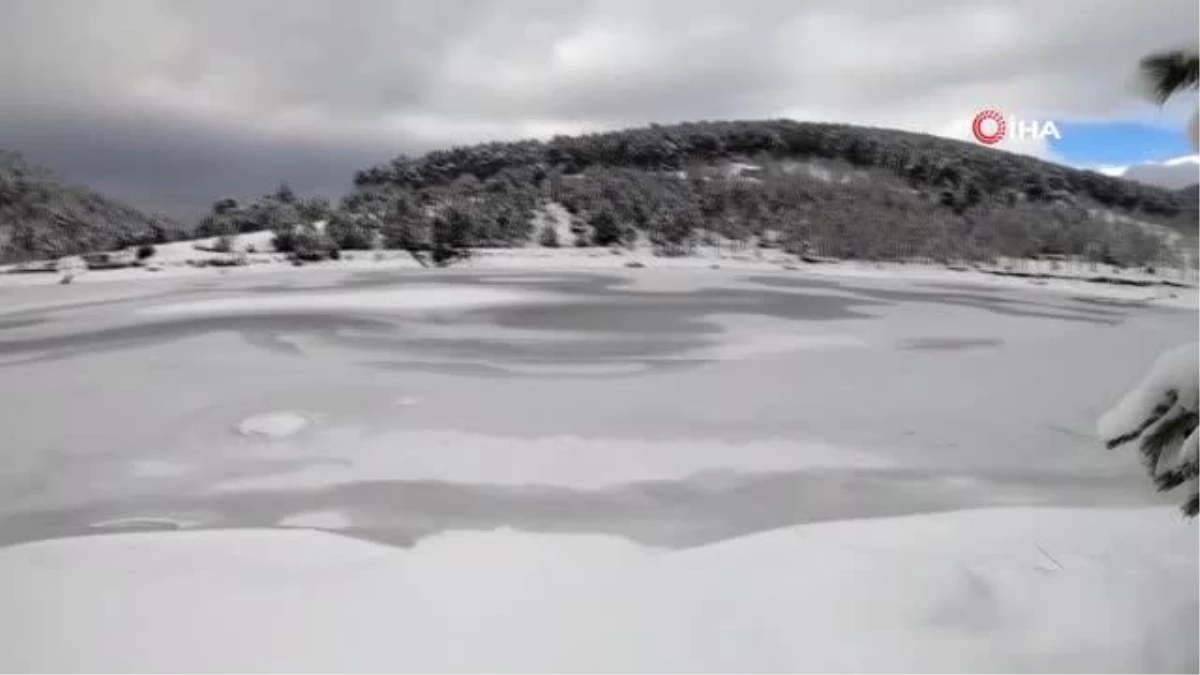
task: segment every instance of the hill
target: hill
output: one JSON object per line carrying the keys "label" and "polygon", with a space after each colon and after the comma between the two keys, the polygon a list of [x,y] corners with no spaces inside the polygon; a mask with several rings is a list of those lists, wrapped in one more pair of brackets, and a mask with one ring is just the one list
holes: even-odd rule
{"label": "hill", "polygon": [[[471,247],[540,245],[625,246],[648,243],[667,256],[687,252],[696,244],[771,246],[804,255],[849,258],[930,258],[945,261],[994,261],[999,257],[1078,256],[1120,265],[1174,264],[1178,254],[1163,233],[1194,231],[1196,211],[1187,208],[1178,192],[945,138],[859,126],[768,120],[681,124],[534,141],[471,145],[396,160],[357,172],[353,189],[336,208],[323,200],[298,198],[286,187],[249,205],[222,198],[197,229],[203,237],[271,229],[277,233],[277,249],[312,259],[373,246],[432,251],[435,262],[446,262]],[[305,224],[325,220],[324,229]]]}
{"label": "hill", "polygon": [[[532,240],[547,245],[622,245],[644,236],[665,253],[683,252],[699,238],[775,245],[797,253],[810,252],[845,258],[921,257],[971,259],[1048,254],[1077,255],[1129,264],[1162,262],[1175,255],[1158,233],[1171,230],[1194,237],[1194,213],[1181,193],[959,141],[903,131],[832,124],[773,120],[688,123],[568,137],[459,147],[412,158],[406,156],[357,172],[354,189],[331,215],[331,235],[355,243],[379,237],[401,246],[429,247],[523,245]],[[562,241],[562,228],[534,229],[557,204],[567,209],[574,241]],[[248,230],[264,224],[260,217],[244,226]]]}
{"label": "hill", "polygon": [[[272,229],[277,250],[316,260],[343,249],[386,248],[431,251],[434,262],[448,262],[471,247],[651,245],[663,255],[686,254],[697,244],[774,247],[796,254],[854,259],[919,259],[974,261],[1066,254],[1121,265],[1175,265],[1195,257],[1195,195],[1063,166],[968,143],[917,133],[847,125],[772,120],[690,123],[540,140],[482,144],[405,157],[357,172],[353,188],[336,207],[323,198],[299,198],[287,186],[248,205],[221,198],[194,231],[201,238]],[[0,154],[0,262],[41,258],[176,239],[176,226],[29,167],[14,153]]]}
{"label": "hill", "polygon": [[357,186],[392,184],[417,188],[446,183],[467,174],[481,180],[505,171],[530,167],[556,168],[566,174],[578,174],[590,167],[618,167],[656,171],[684,169],[697,162],[765,156],[776,159],[839,160],[857,168],[881,168],[917,186],[967,189],[973,185],[990,196],[1007,190],[1023,193],[1036,200],[1057,189],[1090,198],[1103,205],[1161,215],[1174,215],[1179,208],[1169,191],[1097,173],[1072,168],[971,143],[905,131],[838,124],[770,120],[759,121],[704,122],[642,128],[577,136],[559,136],[546,143],[534,140],[509,143],[492,143],[432,152],[414,160],[400,155],[389,164],[360,171],[354,180]]}
{"label": "hill", "polygon": [[111,250],[137,244],[163,242],[177,237],[182,233],[180,226],[165,218],[145,214],[131,207],[104,197],[84,187],[65,184],[45,170],[28,165],[19,153],[0,150],[0,263],[50,258],[93,251]]}
{"label": "hill", "polygon": [[1195,211],[1200,204],[1200,184],[1193,184],[1175,191],[1185,208]]}

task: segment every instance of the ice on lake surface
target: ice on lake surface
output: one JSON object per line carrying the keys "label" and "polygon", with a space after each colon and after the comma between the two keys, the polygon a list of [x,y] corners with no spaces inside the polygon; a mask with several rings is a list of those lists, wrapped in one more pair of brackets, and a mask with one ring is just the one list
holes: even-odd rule
{"label": "ice on lake surface", "polygon": [[[6,543],[87,532],[89,523],[197,512],[213,514],[212,526],[265,526],[297,512],[354,509],[362,536],[406,542],[449,528],[508,526],[566,532],[607,532],[657,545],[685,546],[792,523],[1009,504],[1136,505],[1162,502],[1144,488],[1131,457],[1102,451],[1092,434],[1096,419],[1164,348],[1196,337],[1196,313],[1182,308],[1104,306],[1064,293],[902,281],[813,278],[805,275],[672,270],[625,273],[334,273],[306,271],[209,282],[106,283],[102,300],[66,302],[75,289],[3,289],[23,310],[7,314],[0,328],[1,409],[8,459],[0,480],[7,498],[0,506],[0,540]],[[27,309],[40,298],[49,309]]]}
{"label": "ice on lake surface", "polygon": [[[1154,551],[1174,534],[1144,542],[1146,558],[1196,572],[1195,528],[1179,524],[1171,501],[1151,492],[1133,454],[1106,452],[1093,434],[1096,420],[1165,348],[1197,339],[1197,311],[1146,304],[1115,304],[1054,290],[708,270],[651,270],[528,274],[478,271],[349,273],[306,270],[205,281],[178,279],[41,288],[0,288],[0,421],[5,436],[0,481],[0,543],[22,548],[45,539],[137,531],[129,537],[186,537],[229,528],[324,530],[414,552],[439,537],[503,528],[538,533],[538,547],[583,535],[615,538],[639,550],[702,551],[812,523],[989,509],[1030,515],[1045,512],[1150,513],[1177,528],[1184,549]],[[747,660],[748,667],[796,664],[788,659]],[[855,663],[836,660],[801,664],[854,669]],[[1033,657],[1010,667],[1067,663]],[[644,658],[648,668],[688,665]],[[417,659],[394,667],[451,663]]]}

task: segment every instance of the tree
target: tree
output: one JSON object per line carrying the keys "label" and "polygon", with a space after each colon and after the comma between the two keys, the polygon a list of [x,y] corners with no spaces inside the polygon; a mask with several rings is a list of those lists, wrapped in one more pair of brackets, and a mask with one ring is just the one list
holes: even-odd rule
{"label": "tree", "polygon": [[[309,261],[316,261],[331,257],[338,249],[336,243],[325,233],[308,223],[303,223],[293,227],[287,236],[289,252],[294,260]],[[278,245],[281,235],[276,234],[277,250],[285,250]]]}
{"label": "tree", "polygon": [[222,253],[232,253],[235,245],[235,237],[231,234],[223,234],[217,238],[212,247],[212,250]]}
{"label": "tree", "polygon": [[309,222],[315,222],[325,220],[329,220],[333,211],[329,199],[322,196],[313,197],[299,200],[296,204],[296,208],[302,220]]}
{"label": "tree", "polygon": [[1168,351],[1156,360],[1141,381],[1101,418],[1096,430],[1109,449],[1137,442],[1143,464],[1158,490],[1166,492],[1184,486],[1187,493],[1183,507],[1184,514],[1194,518],[1200,510],[1200,498],[1197,491],[1197,479],[1200,474],[1198,463],[1198,423],[1200,419],[1200,388],[1198,382],[1200,367],[1200,343],[1189,343]]}
{"label": "tree", "polygon": [[382,227],[383,246],[388,249],[400,249],[412,252],[429,248],[430,223],[421,209],[407,194],[401,193],[394,197],[386,210]]}
{"label": "tree", "polygon": [[432,224],[432,258],[435,264],[444,265],[457,258],[466,257],[470,245],[473,223],[470,213],[460,206],[451,204],[435,217]]}
{"label": "tree", "polygon": [[[250,230],[270,230],[278,235],[290,231],[299,224],[311,224],[304,222],[296,208],[293,204],[280,202],[266,199],[263,203],[255,205],[250,214],[249,219],[252,223],[248,226]],[[247,231],[244,227],[241,231]]]}
{"label": "tree", "polygon": [[[1174,96],[1189,90],[1196,90],[1200,81],[1200,60],[1196,51],[1188,50],[1170,50],[1149,55],[1140,61],[1140,71],[1145,82],[1150,86],[1153,100],[1161,106]],[[1188,133],[1193,150],[1197,149],[1200,137],[1197,127],[1198,123],[1198,112],[1194,110],[1189,124]]]}
{"label": "tree", "polygon": [[214,202],[212,209],[213,215],[224,215],[232,213],[238,210],[239,205],[236,199],[232,198],[223,198]]}
{"label": "tree", "polygon": [[360,217],[342,212],[337,212],[329,219],[326,226],[326,232],[336,246],[342,250],[368,250],[374,248],[375,240],[375,230],[363,223]]}
{"label": "tree", "polygon": [[281,183],[281,184],[272,197],[277,201],[286,204],[294,204],[297,200],[295,193],[287,183]]}
{"label": "tree", "polygon": [[651,241],[664,253],[670,255],[677,255],[687,252],[687,243],[697,223],[701,221],[698,209],[690,205],[679,204],[665,206],[656,211],[651,218],[649,226]]}
{"label": "tree", "polygon": [[1163,104],[1173,96],[1187,89],[1196,89],[1198,84],[1198,56],[1196,52],[1184,50],[1171,50],[1150,55],[1142,59],[1140,66],[1143,75],[1152,86],[1155,99],[1159,104]]}
{"label": "tree", "polygon": [[590,222],[592,229],[592,243],[597,246],[609,246],[623,243],[625,233],[610,209],[604,208],[591,217]]}
{"label": "tree", "polygon": [[551,248],[557,248],[561,245],[556,228],[552,223],[548,223],[543,226],[539,236],[539,244],[544,247]]}
{"label": "tree", "polygon": [[[1184,486],[1187,492],[1182,509],[1186,516],[1193,518],[1200,512],[1200,437],[1200,343],[1188,343],[1167,352],[1156,360],[1142,380],[1099,421],[1097,431],[1109,449],[1136,441],[1146,470],[1158,490],[1166,492]],[[1177,50],[1150,55],[1141,61],[1141,70],[1154,91],[1155,99],[1160,105],[1180,91],[1197,88],[1197,53]],[[1195,113],[1190,136],[1192,144],[1196,148]]]}
{"label": "tree", "polygon": [[236,234],[254,229],[252,226],[247,227],[247,213],[241,207],[236,199],[227,197],[218,200],[213,203],[210,214],[206,215],[196,227],[195,234],[201,237],[209,237]]}

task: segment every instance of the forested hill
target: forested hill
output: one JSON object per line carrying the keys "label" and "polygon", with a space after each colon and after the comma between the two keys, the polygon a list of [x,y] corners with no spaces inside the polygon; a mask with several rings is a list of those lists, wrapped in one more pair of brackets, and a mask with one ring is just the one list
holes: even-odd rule
{"label": "forested hill", "polygon": [[[647,240],[664,253],[680,253],[703,241],[753,242],[794,251],[846,258],[927,257],[986,260],[999,256],[1076,255],[1125,264],[1178,262],[1179,240],[1195,240],[1195,210],[1185,194],[954,140],[909,132],[835,124],[775,120],[690,123],[550,139],[482,144],[405,157],[356,173],[354,189],[331,214],[330,246],[357,247],[382,239],[386,245],[435,249],[515,245],[624,245]],[[267,199],[248,208],[213,214],[201,228],[207,234],[258,227],[294,218],[294,196]],[[568,213],[571,236],[563,241],[563,215]],[[315,245],[319,238],[310,231],[304,240]]]}
{"label": "forested hill", "polygon": [[163,242],[182,234],[180,226],[165,218],[148,215],[126,205],[104,197],[86,188],[63,183],[45,170],[28,165],[18,153],[0,150],[0,263],[50,258],[93,251],[117,249],[136,244]]}
{"label": "forested hill", "polygon": [[1099,205],[1154,215],[1176,216],[1181,207],[1179,196],[1170,191],[973,144],[925,134],[839,124],[771,120],[686,123],[576,136],[558,136],[547,142],[531,141],[484,144],[431,152],[418,158],[398,157],[389,164],[360,171],[354,180],[357,186],[388,184],[416,188],[445,184],[466,175],[482,180],[508,170],[536,167],[558,170],[567,175],[581,173],[590,167],[631,168],[656,171],[685,169],[694,164],[732,159],[769,158],[780,160],[836,160],[858,169],[883,169],[915,187],[954,191],[961,197],[976,189],[985,196],[1017,193],[1037,201],[1058,190],[1092,200]]}

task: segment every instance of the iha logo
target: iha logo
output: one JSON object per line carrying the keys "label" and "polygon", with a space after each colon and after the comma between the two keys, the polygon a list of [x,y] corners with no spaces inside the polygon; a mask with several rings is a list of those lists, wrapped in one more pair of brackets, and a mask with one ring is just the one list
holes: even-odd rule
{"label": "iha logo", "polygon": [[972,122],[972,133],[977,141],[986,145],[995,145],[1008,136],[1011,127],[1015,138],[1022,139],[1042,139],[1050,137],[1061,141],[1061,135],[1053,121],[1027,120],[1011,116],[1006,117],[995,109],[984,109],[975,116]]}

